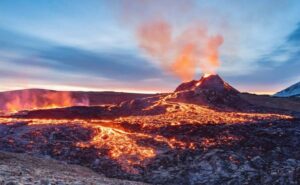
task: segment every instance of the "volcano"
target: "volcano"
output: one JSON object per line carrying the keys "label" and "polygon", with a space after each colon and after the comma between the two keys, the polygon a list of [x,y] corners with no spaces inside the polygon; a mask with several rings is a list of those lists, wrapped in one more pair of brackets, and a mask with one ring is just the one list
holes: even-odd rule
{"label": "volcano", "polygon": [[235,110],[245,110],[249,108],[250,104],[246,101],[240,97],[240,92],[234,88],[222,79],[219,75],[215,74],[205,75],[199,80],[194,80],[180,84],[175,90],[172,96],[171,100],[176,101],[195,104],[208,106],[213,108],[217,108]]}
{"label": "volcano", "polygon": [[180,84],[175,90],[175,92],[190,90],[209,90],[221,92],[228,92],[236,94],[240,92],[231,86],[226,82],[218,75],[217,74],[215,75],[206,75],[202,76],[200,80],[195,80],[188,82]]}

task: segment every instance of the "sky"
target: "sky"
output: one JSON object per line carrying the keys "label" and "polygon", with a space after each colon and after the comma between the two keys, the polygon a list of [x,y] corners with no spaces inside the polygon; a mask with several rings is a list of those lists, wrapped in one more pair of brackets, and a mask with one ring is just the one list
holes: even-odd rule
{"label": "sky", "polygon": [[[187,1],[179,0],[152,0],[151,6],[141,6],[135,10],[136,0],[86,0],[0,0],[0,91],[28,88],[42,88],[62,90],[106,91],[108,90],[138,92],[166,92],[173,91],[182,80],[161,67],[154,58],[150,56],[140,47],[136,32],[137,24],[143,24],[151,19],[157,19],[162,16],[170,22],[177,33],[188,25],[203,24],[210,34],[221,34],[224,40],[219,49],[219,58],[221,65],[216,71],[220,76],[240,91],[271,94],[300,81],[300,1],[296,0],[283,1],[279,0],[233,0],[229,1],[221,0],[189,0],[189,5],[187,9],[182,8]],[[200,79],[202,69],[198,67],[193,79]]]}

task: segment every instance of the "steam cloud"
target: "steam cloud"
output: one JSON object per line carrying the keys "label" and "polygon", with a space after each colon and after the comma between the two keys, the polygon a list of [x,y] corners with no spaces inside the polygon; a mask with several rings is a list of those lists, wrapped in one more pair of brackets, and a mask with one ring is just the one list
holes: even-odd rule
{"label": "steam cloud", "polygon": [[84,96],[80,97],[74,97],[72,93],[70,92],[43,91],[37,90],[24,90],[22,91],[12,91],[1,94],[0,105],[0,109],[4,112],[16,112],[22,110],[42,109],[53,108],[65,107],[74,106],[89,106],[89,98]]}
{"label": "steam cloud", "polygon": [[155,61],[165,70],[179,77],[184,81],[192,80],[198,67],[204,73],[215,73],[216,70],[220,65],[218,48],[223,44],[223,37],[220,35],[210,35],[206,25],[192,18],[195,11],[193,8],[196,2],[191,0],[179,0],[175,1],[167,0],[163,1],[143,0],[127,0],[123,5],[123,19],[126,23],[134,26],[135,35],[138,41],[138,46],[149,56]]}

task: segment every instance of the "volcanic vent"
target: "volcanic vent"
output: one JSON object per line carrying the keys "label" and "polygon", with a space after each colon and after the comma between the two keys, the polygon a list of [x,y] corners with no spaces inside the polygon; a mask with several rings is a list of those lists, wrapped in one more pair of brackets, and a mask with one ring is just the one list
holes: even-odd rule
{"label": "volcanic vent", "polygon": [[175,90],[171,96],[170,100],[201,105],[203,105],[215,108],[223,108],[221,109],[228,108],[226,109],[244,110],[251,105],[239,96],[240,92],[234,88],[222,79],[219,75],[215,74],[206,75],[202,76],[200,80],[194,80],[180,84]]}

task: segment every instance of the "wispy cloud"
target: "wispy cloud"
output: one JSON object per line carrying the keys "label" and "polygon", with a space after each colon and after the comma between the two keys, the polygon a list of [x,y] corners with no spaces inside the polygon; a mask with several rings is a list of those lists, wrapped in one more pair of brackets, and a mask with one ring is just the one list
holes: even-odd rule
{"label": "wispy cloud", "polygon": [[300,44],[299,46],[300,40],[300,22],[297,26],[297,28],[288,35],[279,46],[273,48],[270,52],[265,55],[261,56],[258,60],[254,61],[258,66],[255,71],[254,71],[249,74],[245,75],[241,75],[238,77],[230,77],[229,79],[235,82],[239,81],[239,83],[246,83],[253,86],[254,84],[258,86],[273,87],[277,87],[282,86],[283,83],[287,85],[299,81],[300,75]]}
{"label": "wispy cloud", "polygon": [[[175,79],[163,74],[162,72],[146,59],[131,51],[118,50],[108,51],[110,50],[96,52],[74,47],[62,45],[16,32],[0,29],[0,48],[2,52],[0,52],[0,64],[2,67],[0,71],[0,80],[3,84],[4,80],[8,80],[15,79],[15,84],[19,81],[29,83],[34,81],[39,82],[62,84],[71,84],[74,86],[82,86],[88,88],[88,86],[95,88],[97,86],[103,89],[116,88],[117,83],[121,89],[137,86],[141,90],[145,89],[144,81],[150,81],[153,79],[166,79],[166,83]],[[108,86],[103,87],[103,83]]]}

